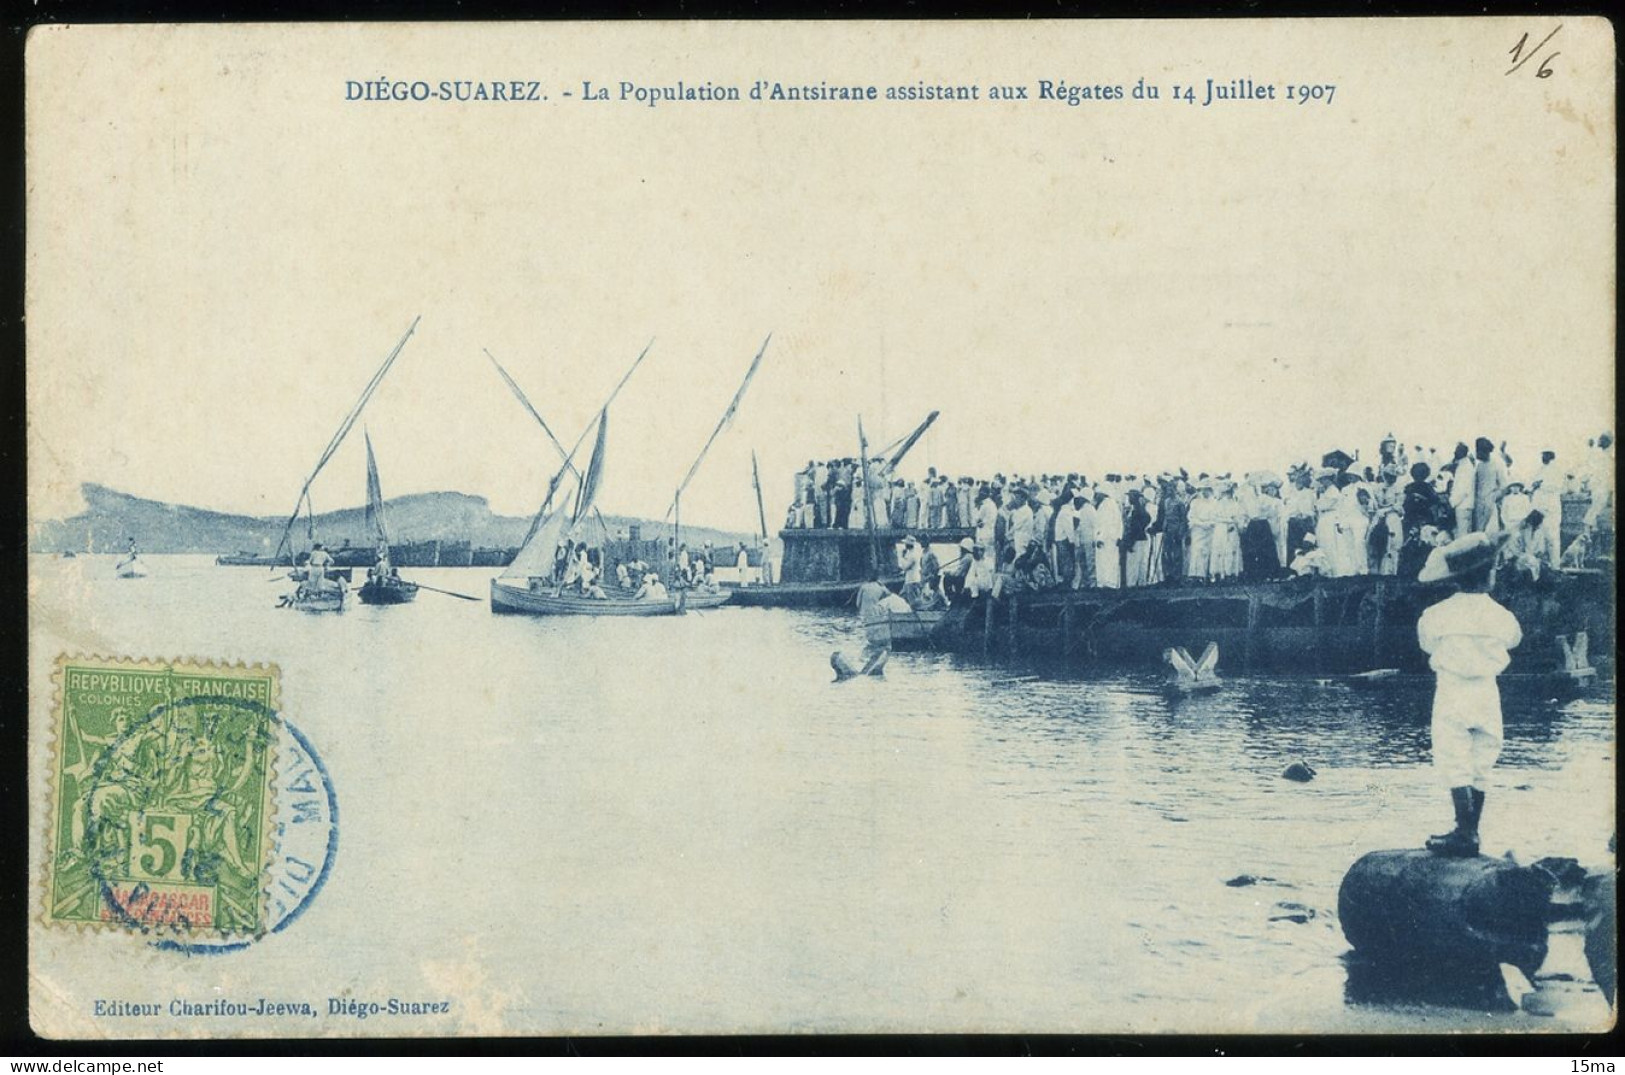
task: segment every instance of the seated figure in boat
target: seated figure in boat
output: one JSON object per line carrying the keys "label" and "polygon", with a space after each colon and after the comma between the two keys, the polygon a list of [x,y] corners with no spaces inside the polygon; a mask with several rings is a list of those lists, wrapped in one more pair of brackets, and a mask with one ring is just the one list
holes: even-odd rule
{"label": "seated figure in boat", "polygon": [[700,565],[702,573],[699,578],[697,588],[704,593],[719,593],[720,587],[715,577],[714,565],[709,557],[705,557],[700,560]]}
{"label": "seated figure in boat", "polygon": [[555,595],[560,594],[565,591],[577,588],[580,576],[580,563],[577,557],[571,556],[562,564],[562,574],[560,574],[561,566],[556,562],[555,566],[556,581],[555,586]]}
{"label": "seated figure in boat", "polygon": [[867,643],[865,649],[866,657],[877,650],[889,648],[891,639],[889,623],[891,613],[895,611],[908,612],[911,608],[905,600],[889,591],[878,579],[878,575],[872,574],[859,588],[857,595],[858,614],[866,633]]}
{"label": "seated figure in boat", "polygon": [[959,544],[959,554],[940,573],[940,595],[950,605],[958,604],[963,600],[968,600],[966,593],[969,573],[974,559],[975,544],[971,538],[964,538]]}
{"label": "seated figure in boat", "polygon": [[669,595],[665,586],[657,575],[651,572],[644,575],[642,582],[634,596],[635,600],[649,600],[662,601],[669,600]]}
{"label": "seated figure in boat", "polygon": [[583,543],[578,548],[577,556],[572,566],[572,575],[575,588],[580,595],[596,599],[607,599],[607,596],[599,584],[600,569],[593,555],[595,550],[591,550]]}
{"label": "seated figure in boat", "polygon": [[376,555],[375,563],[368,569],[368,581],[381,586],[390,584],[391,580],[398,581],[399,577],[397,573],[390,564],[387,547],[380,545]]}
{"label": "seated figure in boat", "polygon": [[928,544],[922,547],[921,568],[923,591],[923,601],[915,607],[923,610],[930,610],[944,608],[946,603],[941,590],[941,560]]}

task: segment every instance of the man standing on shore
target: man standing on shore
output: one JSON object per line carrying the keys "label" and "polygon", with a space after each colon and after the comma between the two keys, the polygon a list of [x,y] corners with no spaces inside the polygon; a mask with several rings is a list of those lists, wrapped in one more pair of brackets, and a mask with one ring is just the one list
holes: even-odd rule
{"label": "man standing on shore", "polygon": [[1076,512],[1073,486],[1067,485],[1057,500],[1053,527],[1056,577],[1062,587],[1074,587],[1074,578],[1076,570]]}
{"label": "man standing on shore", "polygon": [[1458,442],[1451,468],[1452,477],[1448,502],[1455,513],[1455,538],[1464,537],[1471,532],[1474,512],[1476,483],[1475,466],[1466,444]]}
{"label": "man standing on shore", "polygon": [[1510,661],[1508,651],[1519,645],[1523,636],[1516,618],[1490,596],[1500,547],[1506,536],[1474,532],[1432,551],[1418,577],[1420,583],[1453,581],[1460,591],[1424,610],[1418,624],[1418,638],[1436,676],[1431,730],[1434,767],[1450,791],[1455,813],[1455,827],[1451,832],[1431,837],[1425,842],[1428,850],[1450,857],[1471,857],[1479,854],[1479,823],[1485,799],[1485,784],[1502,748],[1502,716],[1497,677]]}
{"label": "man standing on shore", "polygon": [[1534,482],[1531,498],[1531,508],[1542,513],[1542,522],[1529,551],[1549,568],[1556,568],[1560,562],[1562,495],[1565,477],[1557,462],[1555,452],[1548,450],[1541,453],[1542,466]]}
{"label": "man standing on shore", "polygon": [[1121,583],[1123,516],[1121,509],[1104,488],[1096,492],[1095,502],[1096,514],[1094,530],[1095,564],[1095,577],[1096,585],[1103,588],[1118,588]]}
{"label": "man standing on shore", "polygon": [[1074,589],[1094,586],[1096,577],[1096,556],[1095,537],[1097,514],[1090,491],[1087,486],[1080,485],[1074,498],[1076,558],[1076,568],[1072,584]]}

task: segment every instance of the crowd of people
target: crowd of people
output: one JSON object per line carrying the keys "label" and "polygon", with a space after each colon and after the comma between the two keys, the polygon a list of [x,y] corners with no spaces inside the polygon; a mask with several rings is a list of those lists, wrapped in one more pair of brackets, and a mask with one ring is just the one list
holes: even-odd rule
{"label": "crowd of people", "polygon": [[1415,579],[1431,550],[1470,532],[1505,533],[1501,554],[1534,576],[1562,563],[1561,526],[1564,495],[1589,495],[1585,529],[1588,535],[1611,509],[1614,457],[1611,434],[1592,439],[1583,459],[1561,460],[1550,450],[1516,467],[1506,445],[1484,437],[1458,444],[1448,455],[1387,437],[1370,465],[1339,450],[1325,454],[1319,467],[1300,462],[1282,474],[1262,470],[1241,476],[1180,470],[1150,475],[1108,473],[1096,480],[1080,473],[956,478],[930,470],[923,482],[904,480],[879,460],[868,463],[872,489],[866,497],[862,465],[849,458],[810,463],[798,473],[787,525],[793,528],[881,528],[906,531],[971,530],[954,559],[944,566],[925,539],[911,534],[895,548],[906,596],[914,607],[1005,588],[1130,587],[1187,581],[1266,580],[1298,575],[1345,576],[1379,574]]}

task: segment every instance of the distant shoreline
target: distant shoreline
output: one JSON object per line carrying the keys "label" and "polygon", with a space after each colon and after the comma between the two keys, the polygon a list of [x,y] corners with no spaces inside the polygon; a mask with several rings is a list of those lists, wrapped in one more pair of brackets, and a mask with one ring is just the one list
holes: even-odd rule
{"label": "distant shoreline", "polygon": [[[286,516],[248,516],[142,498],[89,482],[81,486],[86,508],[72,517],[32,522],[27,548],[30,553],[55,554],[121,553],[133,537],[142,553],[269,557],[275,553],[287,523]],[[497,516],[484,497],[454,491],[403,495],[384,501],[393,545],[431,544],[480,550],[511,550],[522,543],[532,521],[529,516]],[[363,506],[316,514],[312,520],[300,519],[294,529],[297,543],[304,543],[309,532],[325,544],[367,546],[372,542]],[[671,529],[657,520],[605,515],[605,522],[613,538],[636,535],[646,539],[666,536]],[[706,527],[684,526],[683,537],[688,544],[755,545],[755,535]]]}

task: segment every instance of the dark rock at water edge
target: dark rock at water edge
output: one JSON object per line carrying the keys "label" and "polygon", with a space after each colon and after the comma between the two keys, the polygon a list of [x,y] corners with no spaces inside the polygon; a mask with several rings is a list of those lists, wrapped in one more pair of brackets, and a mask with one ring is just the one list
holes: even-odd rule
{"label": "dark rock at water edge", "polygon": [[1484,970],[1505,962],[1532,978],[1547,955],[1549,901],[1554,887],[1549,873],[1489,857],[1447,858],[1420,849],[1369,852],[1348,869],[1339,892],[1338,911],[1345,937],[1363,958],[1402,971],[1424,967]]}
{"label": "dark rock at water edge", "polygon": [[1584,950],[1593,978],[1610,1003],[1614,1003],[1617,979],[1617,946],[1616,913],[1617,881],[1616,874],[1611,871],[1589,876],[1581,886],[1582,898],[1586,911]]}
{"label": "dark rock at water edge", "polygon": [[1587,875],[1585,870],[1575,858],[1548,856],[1535,861],[1531,866],[1548,874],[1559,887],[1570,888],[1578,886],[1583,883]]}

